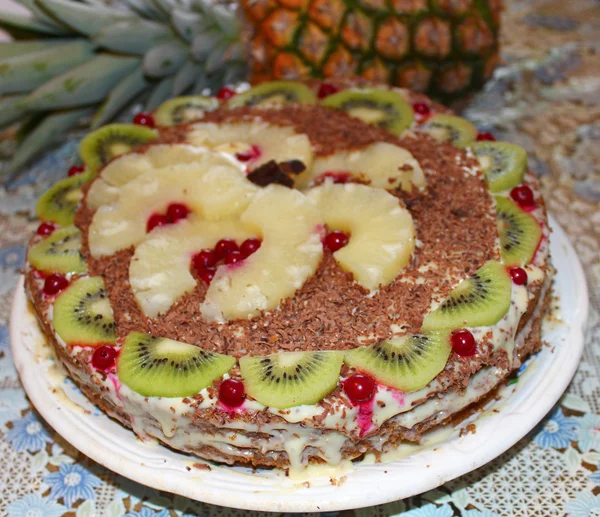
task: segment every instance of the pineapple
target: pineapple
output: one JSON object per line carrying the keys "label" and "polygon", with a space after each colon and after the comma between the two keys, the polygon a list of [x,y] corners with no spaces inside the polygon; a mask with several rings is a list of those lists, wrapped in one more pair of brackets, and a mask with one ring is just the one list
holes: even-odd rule
{"label": "pineapple", "polygon": [[93,182],[88,192],[86,200],[87,206],[94,210],[105,204],[111,204],[118,200],[120,187],[131,181],[143,173],[153,169],[165,167],[171,165],[195,163],[200,160],[204,149],[186,145],[156,145],[148,148],[144,154],[132,153],[117,158],[109,163],[102,171],[100,177]]}
{"label": "pineapple", "polygon": [[416,91],[425,91],[442,96],[450,96],[480,85],[490,76],[498,59],[498,29],[501,0],[432,0],[428,2],[423,0],[240,0],[252,28],[250,44],[251,54],[251,79],[255,81],[273,79],[294,79],[306,77],[336,77],[358,75],[369,80],[406,87]]}
{"label": "pineapple", "polygon": [[399,200],[384,190],[353,183],[343,185],[327,182],[321,186],[311,189],[306,196],[315,203],[329,229],[345,231],[351,236],[348,244],[334,253],[334,257],[343,269],[352,273],[356,281],[371,292],[390,283],[409,262],[415,247],[415,237],[413,221],[409,212],[399,204]]}
{"label": "pineapple", "polygon": [[312,167],[313,155],[310,139],[304,134],[298,134],[290,127],[272,126],[263,122],[239,123],[223,123],[219,124],[207,123],[194,124],[191,131],[187,135],[187,141],[191,144],[197,146],[206,146],[216,151],[225,153],[239,158],[249,171],[271,160],[279,163],[294,160],[300,160],[308,168]]}
{"label": "pineapple", "polygon": [[298,178],[301,187],[309,184],[311,180],[323,178],[329,173],[347,173],[365,180],[373,187],[384,189],[394,189],[399,187],[409,192],[413,186],[420,188],[425,187],[426,182],[424,174],[419,164],[414,158],[410,152],[403,148],[389,143],[377,142],[359,150],[343,151],[315,159],[312,169]]}
{"label": "pineapple", "polygon": [[216,220],[234,217],[245,210],[257,189],[245,176],[242,170],[220,154],[205,151],[195,163],[174,165],[148,171],[118,188],[117,199],[113,203],[100,206],[93,217],[88,236],[90,252],[95,257],[108,255],[137,244],[143,240],[148,230],[147,225],[150,217],[157,213],[164,213],[170,203],[183,203],[194,213],[210,220]]}
{"label": "pineapple", "polygon": [[27,0],[28,15],[0,14],[0,26],[16,36],[38,39],[0,44],[0,107],[0,128],[22,120],[29,130],[5,172],[11,180],[31,158],[85,118],[95,128],[111,120],[132,103],[142,103],[146,111],[151,111],[171,96],[202,93],[247,78],[252,82],[275,78],[337,77],[357,74],[368,79],[447,96],[478,86],[491,74],[498,56],[497,35],[502,0],[240,0],[240,7],[234,1],[187,0],[129,0],[122,2],[59,0]]}
{"label": "pineapple", "polygon": [[263,239],[262,246],[242,263],[219,267],[207,291],[201,310],[204,320],[220,322],[235,319],[246,319],[259,315],[260,311],[275,310],[283,299],[291,297],[315,272],[323,255],[321,239],[323,222],[315,206],[299,191],[276,185],[272,185],[257,192],[248,208],[240,217],[240,222]]}
{"label": "pineapple", "polygon": [[193,290],[197,283],[190,271],[190,264],[195,253],[201,250],[213,248],[220,239],[227,238],[241,241],[254,236],[240,221],[206,221],[194,216],[175,225],[160,227],[148,234],[145,240],[137,246],[129,269],[129,280],[135,297],[144,313],[152,318],[166,312],[179,297]]}

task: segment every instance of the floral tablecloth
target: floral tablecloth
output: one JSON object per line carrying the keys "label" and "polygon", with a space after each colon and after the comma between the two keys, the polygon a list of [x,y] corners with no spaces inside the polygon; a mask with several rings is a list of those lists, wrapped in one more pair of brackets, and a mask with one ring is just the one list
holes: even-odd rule
{"label": "floral tablecloth", "polygon": [[[485,90],[458,107],[482,129],[494,131],[498,138],[520,144],[530,152],[530,166],[541,179],[549,208],[569,235],[583,263],[591,295],[591,313],[583,359],[572,384],[556,408],[533,432],[496,460],[479,469],[430,492],[395,503],[352,511],[334,512],[323,515],[346,517],[380,516],[433,517],[560,516],[581,517],[600,516],[600,58],[600,5],[592,0],[554,2],[550,0],[509,1],[504,14],[503,57],[505,61]],[[26,241],[36,225],[31,215],[36,197],[74,163],[78,141],[76,136],[23,173],[15,191],[0,190],[0,514],[16,517],[102,516],[115,517],[124,515],[135,517],[264,515],[198,503],[138,485],[99,466],[72,448],[43,421],[27,400],[13,365],[9,345],[8,321],[13,289],[24,261]],[[6,158],[13,151],[10,139],[0,140],[0,157]]]}

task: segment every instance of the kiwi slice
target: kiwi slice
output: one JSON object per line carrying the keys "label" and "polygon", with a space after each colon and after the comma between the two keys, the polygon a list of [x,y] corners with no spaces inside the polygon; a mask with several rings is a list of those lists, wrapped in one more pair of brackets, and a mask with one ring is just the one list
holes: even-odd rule
{"label": "kiwi slice", "polygon": [[56,183],[38,199],[35,210],[38,217],[43,220],[54,222],[62,226],[67,226],[73,224],[76,210],[83,195],[81,187],[91,179],[91,173],[85,173],[66,178]]}
{"label": "kiwi slice", "polygon": [[345,362],[358,370],[369,374],[385,385],[406,392],[413,392],[424,387],[444,369],[451,351],[451,346],[449,340],[449,332],[433,332],[429,334],[411,335],[389,339],[367,347],[356,348],[346,353]]}
{"label": "kiwi slice", "polygon": [[493,261],[488,261],[472,276],[462,281],[436,309],[425,317],[422,327],[424,331],[465,327],[491,326],[498,322],[507,312],[510,306],[511,290],[511,279],[503,264]]}
{"label": "kiwi slice", "polygon": [[516,145],[504,142],[489,142],[477,142],[472,145],[473,150],[476,154],[485,175],[491,191],[495,193],[507,190],[521,183],[522,183],[527,167],[527,155],[524,149]]}
{"label": "kiwi slice", "polygon": [[422,129],[423,131],[439,141],[448,141],[457,147],[465,147],[475,140],[477,133],[477,128],[470,122],[463,118],[457,116],[444,114],[436,114],[427,120]]}
{"label": "kiwi slice", "polygon": [[79,148],[79,153],[88,170],[94,173],[101,167],[105,165],[114,158],[127,153],[137,146],[148,142],[157,138],[158,133],[154,130],[144,126],[135,124],[116,123],[104,126],[97,130],[88,134],[82,141]]}
{"label": "kiwi slice", "polygon": [[507,198],[496,196],[497,222],[501,245],[502,260],[506,266],[522,265],[530,263],[542,237],[542,230],[539,224],[535,218],[518,207],[514,202]]}
{"label": "kiwi slice", "polygon": [[57,333],[69,346],[97,346],[115,343],[114,320],[113,313],[104,284],[102,277],[87,277],[76,280],[57,297],[54,305],[53,324]]}
{"label": "kiwi slice", "polygon": [[316,96],[306,85],[298,82],[286,81],[273,81],[260,84],[251,88],[245,92],[238,94],[230,99],[227,104],[227,108],[235,108],[243,106],[255,106],[262,107],[282,105],[291,103],[306,104],[312,104],[316,103]]}
{"label": "kiwi slice", "polygon": [[71,273],[85,273],[87,270],[87,265],[82,256],[80,251],[81,245],[81,235],[79,230],[74,226],[69,226],[54,231],[51,235],[35,245],[31,247],[28,253],[28,259],[31,265],[40,271],[66,274]]}
{"label": "kiwi slice", "polygon": [[329,96],[324,99],[322,104],[327,107],[343,110],[351,116],[373,125],[386,129],[395,134],[400,134],[412,124],[414,115],[412,108],[407,102],[402,95],[394,91],[374,88],[350,89]]}
{"label": "kiwi slice", "polygon": [[196,394],[229,371],[237,361],[233,357],[207,351],[197,346],[165,338],[161,338],[137,332],[130,332],[125,340],[117,362],[118,379],[130,388],[143,396],[184,397]]}
{"label": "kiwi slice", "polygon": [[160,105],[153,115],[157,124],[163,126],[171,126],[199,119],[203,116],[205,112],[215,110],[219,104],[216,98],[204,96],[181,96],[167,101]]}
{"label": "kiwi slice", "polygon": [[320,351],[318,352],[282,352],[266,356],[242,357],[239,362],[241,374],[244,379],[245,388],[247,393],[263,405],[280,409],[307,404],[315,404],[321,400],[334,389],[337,385],[343,360],[344,353],[339,351]]}

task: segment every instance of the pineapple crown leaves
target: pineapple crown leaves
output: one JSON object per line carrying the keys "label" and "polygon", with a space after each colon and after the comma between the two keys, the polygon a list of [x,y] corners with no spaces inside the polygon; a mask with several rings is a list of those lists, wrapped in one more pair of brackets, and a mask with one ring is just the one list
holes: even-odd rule
{"label": "pineapple crown leaves", "polygon": [[0,129],[18,122],[28,126],[28,133],[10,162],[2,172],[7,186],[17,177],[20,170],[27,162],[79,123],[84,114],[93,127],[105,124],[133,103],[142,102],[146,110],[150,111],[172,96],[201,93],[207,90],[215,90],[225,83],[239,81],[246,76],[245,52],[242,41],[242,27],[234,4],[220,0],[126,0],[109,4],[101,0],[18,0],[28,14],[0,13],[0,26],[14,37],[14,41],[0,44],[0,106],[4,107],[0,113]]}

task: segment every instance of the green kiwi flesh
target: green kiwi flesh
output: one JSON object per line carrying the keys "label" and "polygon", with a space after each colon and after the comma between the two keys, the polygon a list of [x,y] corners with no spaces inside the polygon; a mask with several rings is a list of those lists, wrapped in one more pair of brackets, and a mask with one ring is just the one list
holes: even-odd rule
{"label": "green kiwi flesh", "polygon": [[345,111],[351,116],[373,125],[386,129],[395,134],[400,134],[412,124],[414,116],[412,108],[407,102],[402,95],[394,91],[374,88],[367,88],[363,89],[348,89],[327,97],[321,102],[324,106]]}
{"label": "green kiwi flesh", "polygon": [[181,96],[169,100],[160,105],[153,115],[156,123],[161,126],[172,126],[191,121],[201,118],[205,112],[214,110],[220,105],[215,97],[199,96]]}
{"label": "green kiwi flesh", "polygon": [[101,167],[105,165],[115,157],[131,152],[134,148],[157,138],[158,134],[155,130],[136,124],[115,123],[104,126],[88,134],[82,141],[79,148],[79,155],[84,162],[88,170],[94,173]]}
{"label": "green kiwi flesh", "polygon": [[477,128],[470,122],[463,118],[457,116],[444,114],[436,114],[429,118],[423,126],[423,131],[439,141],[448,141],[457,147],[465,147],[474,141],[477,135]]}
{"label": "green kiwi flesh", "polygon": [[68,226],[68,227],[57,229],[50,235],[30,248],[28,255],[29,263],[35,268],[40,271],[51,273],[60,273],[64,274],[73,273],[81,274],[87,272],[87,265],[81,254],[81,235],[79,230],[74,226]]}
{"label": "green kiwi flesh", "polygon": [[265,356],[247,356],[240,359],[240,369],[244,382],[246,392],[263,405],[280,409],[307,404],[315,404],[321,400],[337,386],[344,355],[342,351],[321,351],[317,352],[281,352]]}
{"label": "green kiwi flesh", "polygon": [[179,397],[190,396],[196,394],[213,383],[213,381],[221,377],[233,367],[236,361],[234,357],[207,351],[197,346],[165,338],[156,337],[138,332],[132,332],[126,337],[117,362],[117,371],[119,380],[138,393],[144,396]]}
{"label": "green kiwi flesh", "polygon": [[292,103],[307,104],[312,104],[316,103],[316,96],[307,86],[301,83],[289,81],[273,81],[257,85],[242,93],[236,95],[229,100],[227,104],[228,109],[244,106],[250,106],[265,107],[281,105]]}
{"label": "green kiwi flesh", "polygon": [[476,142],[472,146],[486,177],[490,190],[495,193],[504,191],[522,183],[527,167],[527,155],[525,150],[516,145],[504,142]]}
{"label": "green kiwi flesh", "polygon": [[356,348],[346,353],[345,362],[359,371],[369,374],[382,384],[406,392],[413,392],[426,386],[444,369],[451,351],[448,331],[416,335],[410,335],[389,339],[367,347]]}
{"label": "green kiwi flesh", "polygon": [[69,177],[59,181],[55,184],[38,199],[35,209],[37,216],[44,221],[50,221],[58,224],[62,226],[68,226],[73,224],[76,211],[83,196],[81,187],[91,179],[91,173],[85,173]]}
{"label": "green kiwi flesh", "polygon": [[113,313],[102,277],[79,278],[69,285],[55,300],[53,316],[53,325],[58,335],[70,346],[98,346],[115,343],[114,320]]}
{"label": "green kiwi flesh", "polygon": [[507,198],[496,196],[497,223],[501,246],[501,253],[503,263],[508,266],[524,265],[530,263],[542,237],[542,230],[539,224],[535,218],[517,206],[514,202]]}
{"label": "green kiwi flesh", "polygon": [[466,327],[491,326],[497,323],[507,312],[510,306],[511,292],[512,285],[510,277],[504,265],[494,261],[488,261],[472,276],[462,281],[436,309],[425,317],[422,328],[425,331]]}

